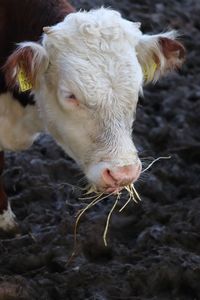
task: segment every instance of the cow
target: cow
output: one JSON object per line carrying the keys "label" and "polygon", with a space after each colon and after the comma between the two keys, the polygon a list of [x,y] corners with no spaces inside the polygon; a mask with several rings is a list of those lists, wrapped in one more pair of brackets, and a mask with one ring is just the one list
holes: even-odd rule
{"label": "cow", "polygon": [[29,148],[40,132],[48,132],[70,157],[76,161],[86,176],[90,184],[100,191],[107,193],[115,193],[127,185],[133,183],[139,178],[142,167],[136,148],[132,140],[132,129],[139,95],[146,83],[155,82],[163,75],[169,71],[181,66],[185,56],[185,48],[177,39],[176,31],[171,31],[154,35],[143,34],[140,29],[140,23],[129,21],[123,18],[119,12],[103,7],[87,11],[77,11],[65,0],[14,0],[10,3],[6,0],[0,0],[0,38],[1,42],[0,53],[0,181],[0,228],[5,231],[12,231],[16,226],[15,218],[4,190],[2,177],[4,161],[4,150],[18,151]]}

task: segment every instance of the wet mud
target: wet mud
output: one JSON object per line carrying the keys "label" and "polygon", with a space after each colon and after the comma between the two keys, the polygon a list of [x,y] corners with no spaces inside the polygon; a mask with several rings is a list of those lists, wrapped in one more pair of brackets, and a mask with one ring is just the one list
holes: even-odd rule
{"label": "wet mud", "polygon": [[88,211],[82,218],[78,228],[77,254],[66,264],[73,250],[73,231],[77,212],[85,206],[87,201],[79,200],[81,193],[78,188],[82,174],[77,166],[55,143],[49,136],[42,135],[29,150],[17,153],[6,153],[6,166],[4,174],[6,189],[20,225],[20,233],[14,237],[1,234],[0,245],[0,300],[148,300],[200,300],[200,142],[200,87],[199,83],[200,63],[200,2],[193,0],[177,1],[173,0],[109,1],[95,1],[83,0],[74,1],[76,7],[85,8],[98,7],[103,4],[121,11],[124,16],[134,21],[141,21],[143,31],[156,33],[171,28],[179,29],[187,51],[187,59],[182,69],[161,80],[155,85],[145,87],[144,96],[139,102],[133,136],[145,166],[155,157],[171,155],[171,159],[158,162],[147,172],[143,174],[136,187],[143,201],[137,204],[132,201],[120,214],[119,210],[128,198],[126,194],[121,198],[112,218],[108,233],[108,247],[104,246],[102,238],[107,215],[114,202],[114,198],[106,199]]}

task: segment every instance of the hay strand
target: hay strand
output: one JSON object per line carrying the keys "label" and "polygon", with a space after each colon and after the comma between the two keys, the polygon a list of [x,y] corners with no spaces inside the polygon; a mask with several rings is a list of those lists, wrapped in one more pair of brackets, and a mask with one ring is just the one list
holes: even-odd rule
{"label": "hay strand", "polygon": [[107,234],[110,221],[111,216],[120,198],[121,194],[120,193],[118,194],[113,206],[110,211],[107,218],[105,229],[103,234],[103,238],[104,244],[107,248]]}
{"label": "hay strand", "polygon": [[144,170],[143,169],[141,173],[147,172],[146,171],[150,168],[151,168],[152,165],[156,162],[160,160],[169,159],[171,159],[171,156],[167,156],[169,157],[159,157],[153,160],[148,166],[148,168],[147,166]]}

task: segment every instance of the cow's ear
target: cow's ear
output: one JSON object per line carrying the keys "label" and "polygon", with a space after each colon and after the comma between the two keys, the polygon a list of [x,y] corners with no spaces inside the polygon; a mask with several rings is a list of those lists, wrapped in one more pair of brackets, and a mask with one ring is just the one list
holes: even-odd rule
{"label": "cow's ear", "polygon": [[9,56],[3,68],[5,76],[6,83],[9,88],[13,89],[19,86],[19,90],[23,92],[31,89],[35,87],[40,74],[44,72],[47,69],[49,61],[46,51],[40,44],[32,42],[23,42],[25,43],[20,43],[18,48]]}
{"label": "cow's ear", "polygon": [[186,52],[184,46],[180,42],[176,40],[177,35],[175,31],[171,31],[163,34],[153,35],[142,35],[140,40],[136,47],[137,54],[138,60],[142,68],[144,77],[144,82],[146,83],[151,82],[155,82],[163,75],[172,70],[180,67],[184,61]]}

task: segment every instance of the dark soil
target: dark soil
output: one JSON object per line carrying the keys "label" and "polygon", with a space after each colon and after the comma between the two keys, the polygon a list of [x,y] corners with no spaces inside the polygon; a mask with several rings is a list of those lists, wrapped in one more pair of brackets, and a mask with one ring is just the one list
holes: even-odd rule
{"label": "dark soil", "polygon": [[[187,49],[187,60],[181,70],[163,79],[155,86],[145,87],[145,97],[139,101],[133,139],[137,142],[141,157],[154,157],[172,155],[172,159],[159,162],[146,173],[136,186],[142,198],[142,203],[128,205],[122,213],[115,211],[109,229],[107,249],[103,246],[102,235],[107,215],[115,199],[110,198],[89,210],[82,219],[78,231],[78,248],[76,256],[66,265],[73,249],[73,230],[77,211],[85,206],[84,201],[79,200],[80,192],[72,187],[79,184],[80,172],[76,164],[47,136],[43,136],[27,151],[16,153],[8,153],[4,176],[11,203],[21,227],[21,235],[9,238],[2,235],[0,242],[0,300],[129,300],[200,300],[200,136],[200,87],[199,83],[200,63],[200,0],[194,0],[144,0],[132,1],[124,0],[108,1],[76,0],[76,6],[88,9],[104,4],[121,11],[124,16],[132,20],[141,21],[144,32],[157,32],[172,28],[179,29],[183,35],[182,39]],[[120,201],[119,208],[128,199],[125,194]]]}

